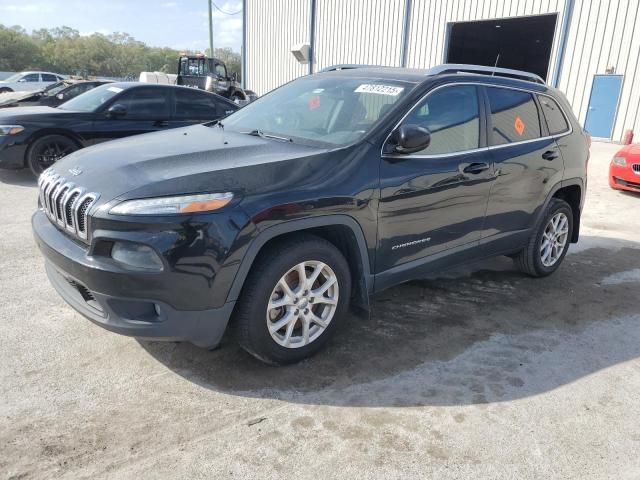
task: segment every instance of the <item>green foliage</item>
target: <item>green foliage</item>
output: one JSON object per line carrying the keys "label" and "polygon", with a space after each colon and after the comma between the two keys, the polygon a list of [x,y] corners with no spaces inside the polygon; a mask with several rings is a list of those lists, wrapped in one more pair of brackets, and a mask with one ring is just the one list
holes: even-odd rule
{"label": "green foliage", "polygon": [[[177,65],[180,52],[171,48],[149,47],[126,33],[118,32],[107,35],[96,33],[89,36],[80,36],[79,31],[66,26],[50,29],[35,30],[30,35],[20,26],[7,27],[0,24],[0,71],[49,70],[64,74],[81,74],[116,77],[132,77],[137,78],[142,71],[162,71],[168,73],[177,73]],[[215,50],[216,57],[226,62],[229,73],[240,72],[240,55],[228,48]]]}

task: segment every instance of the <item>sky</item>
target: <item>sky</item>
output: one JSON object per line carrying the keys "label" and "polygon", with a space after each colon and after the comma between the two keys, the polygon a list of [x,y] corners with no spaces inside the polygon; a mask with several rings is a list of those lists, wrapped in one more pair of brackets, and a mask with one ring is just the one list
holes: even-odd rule
{"label": "sky", "polygon": [[[0,24],[7,26],[19,25],[30,32],[35,29],[66,26],[79,30],[82,35],[89,35],[95,32],[106,34],[114,32],[125,32],[149,45],[201,51],[208,47],[208,15],[207,0],[14,0],[0,0]],[[227,15],[214,7],[213,11],[214,23],[214,48],[229,47],[236,51],[240,51],[242,40],[242,14]],[[242,8],[242,0],[213,0],[218,7],[228,13],[240,12]]]}

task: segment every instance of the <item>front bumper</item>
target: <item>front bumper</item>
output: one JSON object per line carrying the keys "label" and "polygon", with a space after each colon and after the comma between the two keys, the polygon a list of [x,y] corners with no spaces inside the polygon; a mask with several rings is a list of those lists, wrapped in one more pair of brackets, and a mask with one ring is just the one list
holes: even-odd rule
{"label": "front bumper", "polygon": [[609,182],[610,187],[615,189],[635,192],[640,193],[640,174],[634,173],[634,172],[629,165],[625,166],[610,165]]}
{"label": "front bumper", "polygon": [[[161,298],[154,298],[123,295],[121,285],[131,284],[133,273],[106,267],[87,255],[85,249],[53,226],[41,210],[32,216],[32,225],[35,239],[46,260],[46,272],[53,286],[67,303],[84,316],[96,324],[115,333],[147,339],[171,341],[187,341],[204,348],[213,348],[220,342],[236,302],[227,302],[217,308],[202,310],[184,310],[175,308]],[[139,276],[137,281],[144,282],[144,276]]]}
{"label": "front bumper", "polygon": [[25,167],[25,156],[27,148],[27,144],[22,142],[22,134],[14,136],[0,136],[0,168],[7,169],[19,169]]}

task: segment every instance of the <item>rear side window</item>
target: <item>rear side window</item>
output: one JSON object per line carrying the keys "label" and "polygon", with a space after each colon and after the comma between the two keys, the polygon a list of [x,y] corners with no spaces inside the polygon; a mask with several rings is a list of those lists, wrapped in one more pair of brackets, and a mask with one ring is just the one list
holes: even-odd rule
{"label": "rear side window", "polygon": [[45,82],[54,82],[59,81],[57,77],[55,75],[51,74],[41,74],[42,76],[42,81]]}
{"label": "rear side window", "polygon": [[537,107],[532,94],[523,91],[491,87],[486,87],[489,99],[491,116],[491,145],[499,145],[530,140],[541,137],[540,121]]}
{"label": "rear side window", "polygon": [[179,119],[201,121],[212,120],[218,118],[227,114],[227,110],[231,111],[236,110],[217,100],[215,96],[193,89],[185,88],[175,89],[175,111],[174,118]]}
{"label": "rear side window", "polygon": [[475,86],[464,85],[441,88],[428,95],[406,118],[402,123],[418,125],[427,128],[431,133],[431,143],[426,149],[416,153],[431,155],[446,154],[475,149],[479,147],[480,128],[477,90]]}
{"label": "rear side window", "polygon": [[542,111],[547,123],[551,135],[563,133],[569,130],[569,126],[567,120],[557,102],[548,96],[538,95],[538,99],[542,107]]}

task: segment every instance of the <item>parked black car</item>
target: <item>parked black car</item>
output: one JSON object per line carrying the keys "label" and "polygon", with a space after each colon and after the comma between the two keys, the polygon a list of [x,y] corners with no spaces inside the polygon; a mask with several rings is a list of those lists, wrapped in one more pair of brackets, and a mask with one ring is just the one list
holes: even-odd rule
{"label": "parked black car", "polygon": [[241,345],[259,359],[278,364],[300,360],[319,350],[345,319],[346,308],[367,309],[370,294],[443,268],[491,255],[511,255],[526,274],[541,277],[553,273],[562,262],[570,243],[578,241],[589,153],[587,139],[563,95],[531,74],[508,70],[446,64],[427,71],[386,68],[337,69],[294,80],[219,122],[117,141],[71,155],[48,170],[40,180],[40,207],[32,219],[35,238],[45,258],[49,278],[62,297],[86,317],[107,329],[127,335],[157,339],[186,340],[207,348],[217,345],[231,317]]}
{"label": "parked black car", "polygon": [[154,132],[218,119],[238,110],[238,105],[218,95],[185,87],[129,82],[125,83],[113,83],[97,87],[55,108],[45,107],[25,107],[0,109],[0,168],[18,168],[29,167],[36,176],[63,157],[74,151],[103,141],[145,133]]}
{"label": "parked black car", "polygon": [[66,79],[50,85],[42,90],[33,92],[14,92],[0,96],[0,108],[7,108],[21,106],[48,106],[55,107],[91,89],[104,84],[114,82],[110,80],[78,80]]}

